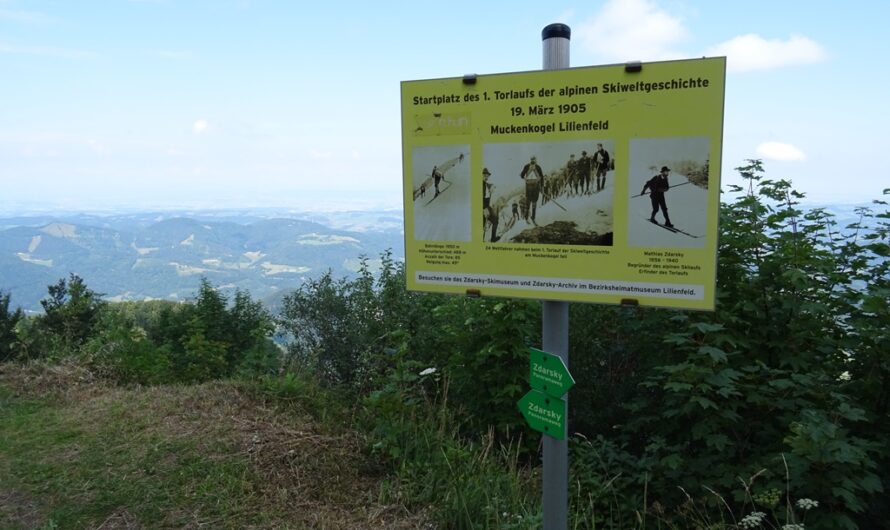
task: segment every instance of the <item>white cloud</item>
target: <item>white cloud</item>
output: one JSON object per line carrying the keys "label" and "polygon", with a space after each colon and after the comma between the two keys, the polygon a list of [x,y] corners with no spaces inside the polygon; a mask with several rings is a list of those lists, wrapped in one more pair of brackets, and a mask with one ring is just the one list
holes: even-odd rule
{"label": "white cloud", "polygon": [[766,39],[756,34],[745,34],[712,47],[705,54],[709,56],[720,56],[724,55],[728,57],[727,66],[730,72],[742,72],[777,68],[790,65],[815,63],[823,61],[827,58],[827,54],[822,46],[809,38],[799,35],[792,35],[787,40],[775,39]]}
{"label": "white cloud", "polygon": [[780,161],[802,161],[806,159],[806,155],[798,148],[790,144],[778,142],[765,142],[757,146],[756,151],[757,155],[766,159]]}
{"label": "white cloud", "polygon": [[581,23],[575,33],[582,46],[603,60],[621,62],[636,60],[648,61],[678,58],[685,55],[673,48],[687,37],[688,33],[681,18],[677,17],[658,7],[655,2],[648,0],[609,0],[591,20]]}
{"label": "white cloud", "polygon": [[64,58],[71,59],[86,59],[98,57],[96,53],[87,51],[71,49],[43,46],[23,46],[0,43],[0,54],[32,55]]}
{"label": "white cloud", "polygon": [[0,9],[0,20],[3,20],[18,23],[45,23],[51,20],[44,13],[29,11],[4,9]]}
{"label": "white cloud", "polygon": [[313,148],[309,148],[307,152],[308,156],[313,159],[318,160],[324,160],[333,158],[333,153],[329,151],[325,151]]}
{"label": "white cloud", "polygon": [[208,122],[203,119],[199,119],[194,122],[192,129],[195,134],[200,134],[205,132],[208,128]]}
{"label": "white cloud", "polygon": [[103,154],[107,152],[107,147],[102,143],[94,139],[88,139],[87,142],[87,146],[95,153],[99,154]]}
{"label": "white cloud", "polygon": [[194,58],[194,53],[186,50],[153,50],[148,52],[149,55],[163,59],[176,60],[185,60]]}

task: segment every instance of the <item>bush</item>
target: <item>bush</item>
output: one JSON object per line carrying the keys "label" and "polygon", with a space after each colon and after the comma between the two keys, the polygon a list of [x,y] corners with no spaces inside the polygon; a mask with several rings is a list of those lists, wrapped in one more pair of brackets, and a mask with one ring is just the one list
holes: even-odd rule
{"label": "bush", "polygon": [[92,336],[82,348],[82,352],[114,379],[123,383],[154,384],[173,382],[196,382],[232,376],[256,377],[278,372],[282,355],[269,338],[273,329],[272,318],[259,302],[253,301],[247,293],[236,291],[232,304],[207,281],[202,280],[195,303],[178,304],[167,302],[130,302],[103,306]]}
{"label": "bush", "polygon": [[[748,189],[734,188],[738,199],[722,206],[718,272],[717,310],[713,314],[673,313],[667,319],[657,312],[640,315],[650,322],[638,323],[662,343],[645,345],[640,338],[625,339],[622,333],[603,341],[620,351],[634,369],[629,381],[640,381],[635,396],[625,404],[625,415],[614,413],[609,422],[586,432],[597,444],[575,446],[576,477],[590,476],[580,482],[580,500],[592,500],[601,515],[607,508],[624,515],[604,527],[621,528],[633,513],[651,511],[653,498],[662,506],[684,507],[692,500],[719,515],[727,507],[737,514],[750,504],[750,496],[780,490],[784,502],[791,503],[790,495],[805,496],[819,501],[818,515],[807,520],[807,528],[871,528],[878,524],[876,494],[884,490],[880,476],[886,476],[886,387],[882,388],[888,362],[886,297],[881,296],[888,280],[886,259],[879,259],[887,239],[886,224],[876,230],[857,225],[840,230],[823,210],[800,211],[796,201],[802,197],[785,181],[764,180],[759,161],[739,169],[750,185]],[[613,401],[600,394],[602,401],[571,399],[575,417],[585,417],[579,409],[606,410]],[[576,379],[611,387],[593,365],[575,375]],[[633,354],[644,349],[657,354],[657,364],[641,361]],[[759,477],[749,489],[738,477]],[[642,497],[643,484],[650,493],[648,506]],[[775,519],[784,524],[794,523],[780,513]],[[632,320],[617,318],[619,331]],[[664,520],[682,520],[682,512]]]}
{"label": "bush", "polygon": [[17,355],[20,349],[16,329],[20,321],[25,317],[21,307],[10,313],[9,307],[10,301],[10,295],[0,290],[0,362],[6,361],[11,359]]}
{"label": "bush", "polygon": [[48,296],[40,302],[45,312],[38,320],[40,330],[51,337],[50,343],[54,345],[53,349],[55,354],[62,355],[73,353],[92,336],[99,320],[101,311],[105,304],[100,295],[86,286],[85,280],[72,273],[67,281],[61,278],[55,285],[48,286]]}

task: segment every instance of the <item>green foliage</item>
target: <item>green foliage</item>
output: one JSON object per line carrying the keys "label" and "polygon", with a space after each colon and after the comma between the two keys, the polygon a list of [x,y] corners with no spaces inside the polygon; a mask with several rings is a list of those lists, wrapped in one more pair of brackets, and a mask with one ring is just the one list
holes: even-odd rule
{"label": "green foliage", "polygon": [[273,329],[273,319],[258,301],[253,301],[246,292],[236,291],[233,303],[229,306],[228,299],[210,284],[206,279],[202,279],[195,303],[162,307],[156,317],[157,324],[147,330],[147,335],[169,361],[171,378],[176,381],[191,382],[231,376],[239,373],[250,376],[257,376],[277,371],[279,363],[279,353],[269,339]]}
{"label": "green foliage", "polygon": [[530,470],[521,464],[523,452],[520,439],[513,445],[499,445],[493,428],[475,440],[457,436],[461,430],[458,419],[449,408],[449,381],[438,372],[428,369],[421,370],[418,362],[401,358],[382,389],[372,392],[365,401],[366,411],[364,421],[370,424],[373,450],[393,465],[396,471],[396,480],[388,492],[389,496],[399,498],[413,508],[431,507],[434,519],[447,528],[462,529],[526,529],[539,528],[541,523],[534,477]]}
{"label": "green foliage", "polygon": [[282,355],[269,338],[273,330],[273,319],[258,301],[253,301],[246,292],[236,291],[232,304],[207,281],[203,279],[194,303],[177,304],[166,302],[133,302],[104,305],[89,340],[79,349],[96,367],[121,383],[156,384],[171,382],[195,382],[231,376],[257,377],[278,372]]}
{"label": "green foliage", "polygon": [[40,301],[45,313],[38,318],[38,327],[47,339],[54,353],[64,355],[76,352],[93,334],[100,317],[100,313],[105,304],[100,295],[89,288],[82,278],[72,273],[67,281],[61,278],[56,284],[48,286],[48,297]]}
{"label": "green foliage", "polygon": [[[824,210],[804,211],[797,202],[802,196],[785,181],[764,179],[759,161],[739,169],[750,185],[722,207],[718,270],[718,308],[714,314],[577,305],[571,306],[571,371],[579,383],[571,393],[570,428],[593,441],[573,444],[573,520],[579,528],[622,528],[645,525],[646,517],[665,527],[732,526],[746,513],[773,499],[772,525],[797,524],[793,510],[780,509],[802,495],[820,501],[819,516],[807,520],[808,528],[871,527],[887,513],[876,500],[888,470],[887,431],[890,388],[887,215],[862,211],[863,222],[840,229]],[[369,396],[365,401],[376,450],[397,465],[402,477],[413,462],[435,462],[443,441],[430,432],[457,432],[455,443],[478,444],[482,432],[509,446],[525,429],[514,405],[527,388],[527,346],[540,344],[539,306],[534,302],[405,294],[401,267],[391,267],[374,283],[368,270],[359,279],[334,281],[329,275],[295,295],[283,319],[296,340],[290,347],[304,366],[315,367],[330,383],[361,381]],[[757,477],[747,484],[738,477]]]}
{"label": "green foliage", "polygon": [[352,383],[359,377],[362,358],[367,355],[367,347],[369,316],[365,311],[364,301],[368,298],[370,286],[367,281],[370,276],[366,260],[362,262],[361,281],[351,282],[345,279],[334,280],[330,271],[318,279],[305,282],[297,292],[286,297],[283,302],[282,327],[294,337],[289,353],[302,365],[310,366],[328,381],[336,383]]}
{"label": "green foliage", "polygon": [[451,297],[433,310],[431,323],[445,340],[436,356],[427,359],[428,366],[441,367],[451,381],[452,401],[457,409],[465,412],[462,418],[466,431],[472,433],[484,432],[491,426],[498,435],[506,436],[512,431],[525,431],[524,422],[515,405],[528,389],[529,346],[540,344],[541,312],[539,302],[523,300],[473,299]]}
{"label": "green foliage", "polygon": [[382,255],[381,271],[376,281],[366,258],[361,259],[357,278],[335,280],[330,271],[319,278],[307,281],[295,292],[285,297],[278,324],[292,337],[287,349],[294,362],[303,367],[311,368],[328,383],[367,388],[385,369],[387,362],[382,356],[384,351],[393,349],[397,345],[392,336],[401,330],[410,329],[414,297],[404,290],[404,274],[402,268],[393,261],[390,254]]}
{"label": "green foliage", "polygon": [[144,329],[134,324],[129,314],[125,311],[117,312],[112,304],[103,314],[98,327],[98,333],[86,344],[85,349],[95,365],[115,380],[125,384],[158,384],[166,382],[172,378],[170,361],[163,349],[159,348],[148,339]]}
{"label": "green foliage", "polygon": [[[669,352],[664,349],[663,336],[666,330],[672,330],[671,311],[638,308],[626,308],[587,304],[571,304],[570,309],[570,370],[578,383],[571,392],[569,417],[571,432],[610,434],[628,422],[633,415],[632,409],[615,405],[631,402],[640,392],[640,385],[654,367],[664,363]],[[595,403],[604,405],[590,406]]]}
{"label": "green foliage", "polygon": [[380,273],[375,280],[364,259],[357,278],[334,280],[330,273],[309,281],[286,299],[278,322],[290,335],[289,352],[298,367],[314,371],[327,383],[345,385],[353,390],[367,393],[393,390],[392,384],[401,384],[400,377],[413,377],[426,368],[437,370],[452,382],[452,408],[462,415],[461,424],[471,432],[484,432],[490,425],[502,436],[521,426],[523,421],[514,404],[525,392],[528,367],[527,347],[537,343],[540,335],[539,303],[529,301],[477,299],[408,293],[404,288],[404,268],[384,253]]}
{"label": "green foliage", "polygon": [[14,311],[10,312],[10,295],[0,290],[0,362],[6,361],[15,357],[19,350],[18,337],[16,330],[19,323],[24,317],[23,311],[19,307]]}
{"label": "green foliage", "polygon": [[[759,161],[739,169],[749,184],[748,189],[736,188],[737,200],[722,207],[718,271],[717,311],[711,314],[646,315],[644,327],[661,341],[657,346],[622,332],[622,319],[607,321],[619,332],[603,341],[622,351],[633,367],[628,380],[639,383],[636,395],[625,404],[626,416],[613,414],[609,430],[593,427],[596,443],[575,445],[574,454],[580,501],[601,513],[623,513],[623,518],[597,522],[607,528],[623,528],[630,514],[654,512],[641,497],[642,488],[656,493],[659,506],[683,507],[694,498],[700,513],[742,513],[754,495],[782,490],[785,503],[800,495],[820,501],[819,516],[807,521],[807,528],[875,528],[877,495],[885,489],[880,477],[886,475],[886,387],[881,388],[890,352],[886,342],[890,321],[886,312],[887,259],[879,259],[887,236],[886,224],[862,223],[840,230],[824,210],[801,211],[797,202],[802,196],[785,181],[764,180]],[[611,387],[603,374],[572,363],[576,378]],[[579,409],[609,408],[594,401],[583,402],[571,399],[576,418],[586,416]],[[628,354],[646,349],[657,354],[657,365]],[[791,512],[777,510],[776,523],[793,524]],[[758,476],[756,484],[748,487],[737,477]],[[667,521],[685,520],[679,512],[662,516]]]}

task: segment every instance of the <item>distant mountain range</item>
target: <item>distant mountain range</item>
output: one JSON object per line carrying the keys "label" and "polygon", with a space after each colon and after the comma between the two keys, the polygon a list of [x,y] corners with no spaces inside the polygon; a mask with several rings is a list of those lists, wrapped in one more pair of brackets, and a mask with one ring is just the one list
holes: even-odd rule
{"label": "distant mountain range", "polygon": [[223,290],[246,289],[255,298],[273,302],[291,290],[298,288],[306,278],[319,276],[330,269],[335,276],[350,276],[357,271],[361,255],[376,265],[382,252],[390,248],[396,260],[404,258],[402,211],[307,213],[280,211],[214,211],[203,212],[42,215],[0,218],[0,289],[12,293],[12,306],[20,306],[29,311],[40,311],[40,300],[47,295],[47,286],[73,273],[83,278],[88,286],[111,301],[155,299],[186,300],[195,295],[201,276]]}
{"label": "distant mountain range", "polygon": [[[331,270],[336,277],[348,277],[356,273],[361,256],[366,256],[373,267],[379,265],[380,254],[390,248],[396,260],[404,260],[403,219],[401,210],[330,212],[300,212],[276,209],[159,212],[119,212],[111,214],[40,214],[0,217],[0,290],[11,292],[13,307],[20,306],[29,311],[40,311],[40,300],[47,296],[47,286],[73,273],[83,277],[88,286],[112,301],[153,299],[188,300],[194,296],[202,276],[227,293],[239,288],[274,307],[286,293],[301,286],[302,282]],[[841,228],[859,220],[855,210],[860,205],[818,205],[834,215]],[[802,209],[807,210],[817,205],[804,205]]]}

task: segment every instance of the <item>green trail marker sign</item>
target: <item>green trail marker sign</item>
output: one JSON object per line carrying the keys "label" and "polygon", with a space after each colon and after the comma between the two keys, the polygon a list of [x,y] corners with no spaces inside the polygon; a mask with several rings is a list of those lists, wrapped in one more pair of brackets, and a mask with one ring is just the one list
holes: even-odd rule
{"label": "green trail marker sign", "polygon": [[564,440],[566,428],[566,401],[550,396],[536,390],[530,390],[518,403],[519,408],[529,426],[533,429],[560,440]]}
{"label": "green trail marker sign", "polygon": [[531,387],[551,396],[559,398],[565,395],[575,383],[564,362],[560,357],[534,348],[529,348],[530,358],[530,369],[529,382]]}

